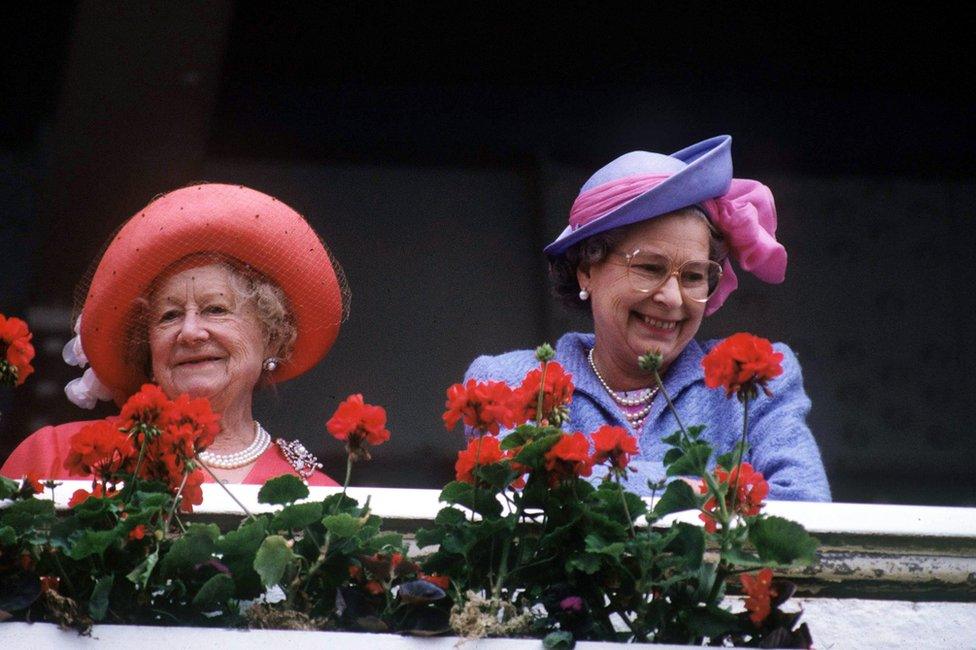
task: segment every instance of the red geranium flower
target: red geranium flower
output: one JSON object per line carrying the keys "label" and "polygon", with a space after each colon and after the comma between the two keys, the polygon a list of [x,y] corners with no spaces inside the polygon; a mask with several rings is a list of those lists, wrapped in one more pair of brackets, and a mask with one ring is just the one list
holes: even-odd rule
{"label": "red geranium flower", "polygon": [[129,397],[122,409],[120,417],[126,424],[126,429],[139,424],[159,426],[170,417],[169,411],[173,404],[166,396],[160,387],[154,384],[144,384],[138,392]]}
{"label": "red geranium flower", "polygon": [[595,448],[593,459],[594,464],[599,464],[608,460],[612,470],[623,473],[629,462],[630,458],[638,452],[638,446],[636,438],[628,433],[623,427],[607,425],[603,425],[597,431],[593,433],[592,438]]}
{"label": "red geranium flower", "polygon": [[570,403],[574,389],[572,374],[566,372],[558,362],[553,361],[547,363],[545,369],[545,382],[541,414],[537,413],[542,368],[536,368],[527,373],[521,385],[513,392],[513,404],[514,416],[517,424],[536,419],[551,419],[553,414],[557,409]]}
{"label": "red geranium flower", "polygon": [[31,343],[32,336],[25,321],[15,317],[6,317],[0,313],[0,385],[20,386],[35,369],[30,364],[35,355],[35,350]]}
{"label": "red geranium flower", "polygon": [[43,492],[44,486],[35,472],[27,472],[24,478],[24,484],[30,486],[34,494],[39,494]]}
{"label": "red geranium flower", "polygon": [[505,458],[505,453],[501,450],[499,440],[492,436],[482,436],[470,439],[466,449],[458,453],[458,457],[455,466],[457,481],[475,485],[476,481],[473,472],[476,467],[489,465],[499,462]]}
{"label": "red geranium flower", "polygon": [[494,381],[480,382],[471,379],[465,384],[456,384],[447,389],[446,410],[442,417],[446,427],[449,431],[463,418],[464,424],[480,431],[497,435],[501,427],[512,428],[515,423],[512,402],[512,390],[506,383]]}
{"label": "red geranium flower", "polygon": [[146,532],[146,528],[144,524],[137,524],[133,529],[129,531],[128,536],[128,540],[140,540],[144,538]]}
{"label": "red geranium flower", "polygon": [[549,479],[550,485],[555,485],[562,481],[575,477],[591,476],[593,461],[589,450],[590,446],[586,437],[580,431],[575,433],[563,435],[559,440],[545,455],[546,468],[549,473]]}
{"label": "red geranium flower", "polygon": [[191,458],[211,445],[220,431],[220,415],[213,412],[209,401],[205,398],[190,399],[187,394],[181,394],[173,403],[169,411],[170,419],[170,427],[175,427],[179,430],[178,437],[187,438],[192,445],[187,454]]}
{"label": "red geranium flower", "polygon": [[353,394],[340,404],[333,415],[326,423],[327,431],[336,438],[346,442],[346,449],[352,460],[370,459],[369,447],[380,444],[390,438],[390,432],[385,428],[387,419],[385,408],[365,403],[362,394]]}
{"label": "red geranium flower", "polygon": [[[737,475],[738,481],[735,500],[735,512],[744,516],[754,516],[760,513],[762,502],[768,494],[769,487],[762,474],[754,470],[750,463],[741,463],[741,476],[737,467],[728,472],[720,467],[716,468],[714,474],[718,485],[725,484],[729,486],[725,499],[727,509],[732,507],[732,486],[736,484]],[[698,516],[705,524],[706,530],[711,533],[716,532],[717,524],[713,514],[719,510],[716,498],[712,495],[703,506],[704,512]],[[699,490],[704,494],[709,490],[703,481]]]}
{"label": "red geranium flower", "polygon": [[115,495],[117,491],[109,489],[105,489],[101,484],[95,484],[91,492],[81,489],[75,491],[68,503],[68,507],[72,508],[85,502],[90,498],[108,498]]}
{"label": "red geranium flower", "polygon": [[70,474],[84,476],[94,474],[104,479],[110,479],[138,454],[131,437],[119,429],[119,421],[112,419],[105,419],[87,425],[69,439],[70,448],[64,466]]}
{"label": "red geranium flower", "polygon": [[766,382],[782,374],[781,362],[783,358],[782,353],[775,352],[768,340],[746,333],[738,333],[729,337],[717,345],[701,361],[705,371],[705,383],[710,388],[724,387],[728,398],[737,393],[740,399],[744,397],[755,398],[759,386],[767,395],[771,395],[766,387]]}
{"label": "red geranium flower", "polygon": [[743,589],[746,594],[745,607],[750,613],[749,617],[756,626],[760,625],[771,612],[771,599],[776,597],[779,593],[771,586],[773,575],[771,568],[764,568],[753,575],[744,573],[739,576]]}
{"label": "red geranium flower", "polygon": [[450,583],[450,577],[446,575],[441,575],[437,573],[427,574],[423,572],[418,572],[417,578],[435,585],[446,591],[449,587]]}

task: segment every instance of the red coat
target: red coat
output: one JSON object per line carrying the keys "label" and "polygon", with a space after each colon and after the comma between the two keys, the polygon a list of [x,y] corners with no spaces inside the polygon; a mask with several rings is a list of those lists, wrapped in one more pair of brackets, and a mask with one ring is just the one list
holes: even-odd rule
{"label": "red coat", "polygon": [[[80,421],[42,428],[20,443],[0,468],[0,475],[16,480],[23,478],[29,472],[33,472],[38,478],[63,479],[79,479],[84,477],[69,475],[63,464],[70,450],[70,438],[82,428],[94,421]],[[246,484],[262,484],[269,479],[284,474],[298,474],[286,460],[277,444],[271,444],[267,450],[261,455],[247,476],[242,482]],[[309,485],[322,486],[337,486],[338,483],[317,469],[307,480]],[[205,472],[205,482],[213,482],[212,477]]]}

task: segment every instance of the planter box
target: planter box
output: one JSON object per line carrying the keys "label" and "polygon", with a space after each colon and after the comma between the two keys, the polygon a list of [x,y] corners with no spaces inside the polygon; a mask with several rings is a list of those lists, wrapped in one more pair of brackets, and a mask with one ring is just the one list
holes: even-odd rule
{"label": "planter box", "polygon": [[[871,648],[976,647],[976,508],[770,502],[764,511],[795,520],[821,540],[820,560],[816,565],[792,573],[799,588],[794,607],[802,607],[818,648]],[[60,630],[49,624],[4,623],[0,625],[0,648],[77,647],[119,647],[136,643],[197,650],[208,645],[229,646],[240,649],[287,645],[290,650],[308,647],[366,648],[453,649],[460,639],[445,637],[433,639],[341,632],[251,631],[199,628],[96,625],[91,638]],[[373,512],[384,518],[384,528],[410,533],[433,518],[440,507],[437,490],[378,488],[351,488],[348,494],[362,503],[370,496]],[[204,485],[204,502],[192,518],[234,527],[243,515],[239,507],[218,485]],[[465,643],[469,648],[542,648],[539,640],[496,639]],[[234,494],[252,513],[273,509],[256,502],[259,486],[233,485]],[[56,490],[56,501],[63,506],[74,490],[88,485],[84,482],[68,482]],[[338,488],[312,488],[311,499],[320,500]],[[577,648],[610,648],[618,644],[581,642]],[[699,523],[694,513],[680,513],[673,518]]]}

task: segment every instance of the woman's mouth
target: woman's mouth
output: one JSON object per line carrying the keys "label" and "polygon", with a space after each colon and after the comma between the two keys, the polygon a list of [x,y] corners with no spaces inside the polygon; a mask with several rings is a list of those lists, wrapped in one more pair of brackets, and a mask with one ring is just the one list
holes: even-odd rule
{"label": "woman's mouth", "polygon": [[211,356],[199,357],[180,361],[175,365],[178,367],[191,367],[208,363],[220,361],[221,357]]}
{"label": "woman's mouth", "polygon": [[674,335],[681,321],[673,320],[664,320],[645,315],[638,312],[633,312],[634,316],[641,324],[644,330],[659,337],[669,337]]}

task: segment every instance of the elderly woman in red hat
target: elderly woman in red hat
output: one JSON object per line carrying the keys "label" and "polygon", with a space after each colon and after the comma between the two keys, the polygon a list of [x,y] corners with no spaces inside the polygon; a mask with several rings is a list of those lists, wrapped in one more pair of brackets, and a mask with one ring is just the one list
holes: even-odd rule
{"label": "elderly woman in red hat", "polygon": [[[717,311],[737,285],[731,261],[767,282],[783,282],[787,253],[775,239],[776,213],[770,190],[756,181],[732,178],[731,137],[720,135],[669,155],[638,151],[621,156],[596,172],[583,186],[571,210],[567,228],[546,248],[555,290],[568,304],[591,312],[594,333],[568,333],[558,340],[555,357],[573,376],[575,391],[566,426],[591,433],[604,424],[624,426],[637,437],[640,450],[629,486],[638,492],[649,493],[648,482],[664,478],[662,459],[669,448],[661,440],[678,428],[650,375],[639,368],[638,357],[652,350],[661,352],[663,384],[685,420],[706,425],[703,435],[720,454],[732,450],[741,432],[741,403],[705,386],[701,358],[719,342],[695,340],[703,318]],[[783,374],[768,384],[773,396],[759,401],[750,412],[747,461],[766,476],[770,499],[830,500],[829,489],[818,448],[804,419],[810,407],[796,357],[785,345],[775,344],[783,356]],[[532,350],[479,357],[471,364],[465,379],[502,380],[516,387],[527,371],[538,365]]]}
{"label": "elderly woman in red hat", "polygon": [[[91,409],[97,399],[113,399],[120,404],[147,382],[156,383],[171,400],[182,394],[208,399],[213,410],[220,414],[220,431],[212,445],[198,456],[217,478],[225,482],[261,483],[271,477],[292,471],[316,486],[337,484],[320,470],[321,465],[299,442],[273,438],[252,416],[252,396],[257,387],[291,379],[312,368],[334,343],[349,302],[341,269],[304,218],[279,200],[243,186],[205,184],[188,187],[160,196],[125,223],[107,247],[84,294],[77,337],[64,348],[67,362],[92,366],[65,388],[71,401]],[[39,476],[69,478],[63,465],[73,437],[87,421],[42,428],[21,443],[0,469],[0,474],[18,479],[30,471]]]}

